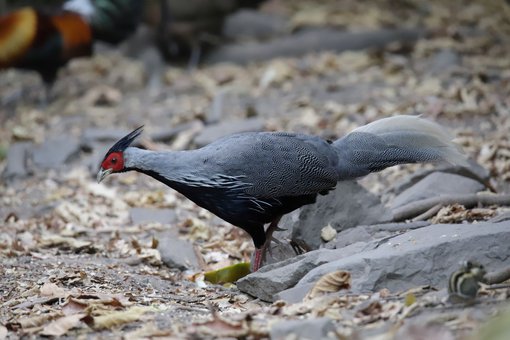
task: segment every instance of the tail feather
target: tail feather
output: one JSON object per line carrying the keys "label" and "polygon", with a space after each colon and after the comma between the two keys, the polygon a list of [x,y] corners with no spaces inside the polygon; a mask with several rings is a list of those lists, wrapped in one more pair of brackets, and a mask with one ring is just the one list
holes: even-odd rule
{"label": "tail feather", "polygon": [[460,148],[452,143],[453,136],[438,124],[415,116],[396,116],[378,120],[354,130],[349,134],[333,143],[339,155],[339,163],[337,168],[340,179],[351,179],[364,176],[372,172],[379,171],[388,167],[400,164],[432,162],[446,162],[456,165],[466,166],[467,162],[465,155],[461,152]]}

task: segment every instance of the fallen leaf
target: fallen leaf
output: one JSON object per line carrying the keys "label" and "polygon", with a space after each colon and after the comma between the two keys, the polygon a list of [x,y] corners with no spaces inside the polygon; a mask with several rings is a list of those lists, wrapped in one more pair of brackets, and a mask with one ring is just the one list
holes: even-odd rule
{"label": "fallen leaf", "polygon": [[40,289],[40,295],[43,296],[64,296],[66,292],[67,291],[63,288],[59,287],[54,283],[50,282],[48,282],[42,285]]}
{"label": "fallen leaf", "polygon": [[310,290],[305,299],[312,299],[323,294],[337,292],[341,290],[346,290],[350,289],[351,285],[351,276],[349,272],[345,271],[336,271],[327,274],[321,277]]}
{"label": "fallen leaf", "polygon": [[116,311],[101,315],[93,318],[93,327],[96,329],[108,329],[139,320],[142,315],[150,311],[154,311],[154,307],[142,307],[136,306],[124,311]]}
{"label": "fallen leaf", "polygon": [[50,312],[45,314],[28,317],[22,318],[6,324],[7,328],[14,331],[20,328],[24,330],[31,328],[37,327],[41,326],[47,322],[47,321],[52,320],[63,315],[59,312]]}
{"label": "fallen leaf", "polygon": [[229,283],[233,283],[250,273],[250,263],[245,262],[239,263],[217,270],[204,273],[204,279],[214,284]]}
{"label": "fallen leaf", "polygon": [[415,295],[412,293],[407,293],[405,297],[405,301],[404,303],[406,307],[408,307],[415,303],[416,303],[417,300]]}
{"label": "fallen leaf", "polygon": [[64,316],[52,321],[52,322],[45,326],[41,332],[42,335],[51,336],[61,336],[67,333],[71,329],[76,327],[80,324],[82,319],[87,315],[83,313],[65,316]]}
{"label": "fallen leaf", "polygon": [[209,335],[220,338],[227,337],[241,337],[246,335],[249,329],[245,328],[242,323],[234,322],[222,319],[218,315],[214,314],[214,319],[210,321],[203,323],[197,324],[193,324],[192,328],[195,334],[205,335]]}
{"label": "fallen leaf", "polygon": [[67,301],[62,307],[62,310],[65,315],[71,315],[76,314],[82,312],[87,308],[88,304],[82,300],[80,300],[70,297]]}

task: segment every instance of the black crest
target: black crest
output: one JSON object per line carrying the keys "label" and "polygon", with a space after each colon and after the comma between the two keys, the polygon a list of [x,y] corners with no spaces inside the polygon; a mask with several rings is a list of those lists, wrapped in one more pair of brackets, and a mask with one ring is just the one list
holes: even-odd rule
{"label": "black crest", "polygon": [[107,155],[113,152],[123,152],[126,148],[130,146],[135,139],[143,132],[143,128],[144,126],[142,125],[125,136],[119,140],[111,147],[107,153]]}

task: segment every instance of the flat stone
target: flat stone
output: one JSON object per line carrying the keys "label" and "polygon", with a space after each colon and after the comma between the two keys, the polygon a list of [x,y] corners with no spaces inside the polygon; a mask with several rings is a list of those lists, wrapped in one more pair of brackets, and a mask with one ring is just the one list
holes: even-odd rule
{"label": "flat stone", "polygon": [[88,128],[83,131],[82,137],[82,144],[89,145],[95,142],[114,142],[120,139],[126,135],[130,132],[129,130],[112,128]]}
{"label": "flat stone", "polygon": [[234,44],[224,45],[214,50],[205,57],[205,62],[211,63],[224,62],[245,63],[271,59],[277,57],[287,57],[300,56],[311,52],[315,53],[319,51],[330,51],[341,52],[349,50],[361,50],[369,48],[381,48],[392,42],[398,42],[407,43],[415,41],[424,35],[424,31],[420,29],[397,29],[395,30],[387,29],[365,32],[347,32],[332,28],[307,28],[293,34],[273,39],[268,42],[251,42],[243,44]]}
{"label": "flat stone", "polygon": [[73,136],[61,136],[46,141],[42,144],[35,147],[33,151],[33,161],[36,167],[39,167],[49,169],[56,169],[69,162],[74,158],[77,158],[80,152],[80,144]]}
{"label": "flat stone", "polygon": [[177,218],[175,211],[172,209],[163,209],[147,208],[135,207],[130,209],[130,214],[131,220],[133,224],[137,224],[151,222],[158,222],[164,224],[169,224],[175,222]]}
{"label": "flat stone", "polygon": [[226,17],[223,27],[223,35],[230,39],[266,39],[278,35],[286,34],[288,31],[288,21],[284,18],[280,16],[255,10],[247,9],[242,9]]}
{"label": "flat stone", "polygon": [[432,225],[404,233],[389,239],[382,243],[375,240],[362,245],[355,244],[339,249],[322,249],[305,254],[298,257],[262,268],[258,271],[247,276],[238,282],[238,289],[269,302],[276,298],[283,298],[298,301],[306,295],[305,289],[295,289],[290,292],[283,291],[295,286],[310,285],[326,274],[339,269],[350,271],[352,278],[352,292],[374,292],[386,287],[393,292],[405,290],[419,285],[429,285],[440,288],[446,286],[448,277],[461,260],[474,259],[487,267],[489,271],[503,267],[510,256],[510,220],[498,223],[450,224]]}
{"label": "flat stone", "polygon": [[461,58],[458,53],[451,49],[442,49],[437,52],[429,58],[426,62],[426,72],[432,74],[438,75],[451,70],[457,66],[461,66]]}
{"label": "flat stone", "polygon": [[274,340],[297,339],[338,339],[335,335],[335,327],[333,322],[330,318],[322,317],[320,318],[293,320],[287,320],[279,322],[271,326],[270,333],[270,338]]}
{"label": "flat stone", "polygon": [[30,142],[18,142],[10,145],[7,154],[6,160],[6,164],[2,177],[6,179],[21,178],[26,176],[31,172],[27,167],[27,159],[34,144]]}
{"label": "flat stone", "polygon": [[510,220],[499,223],[449,224],[433,225],[404,233],[389,240],[375,249],[361,252],[317,267],[309,272],[299,281],[298,286],[303,284],[307,285],[316,281],[322,276],[339,268],[349,271],[352,276],[352,291],[357,292],[374,292],[387,287],[391,292],[403,291],[416,286],[425,285],[442,288],[447,285],[449,275],[457,267],[459,262],[466,259],[474,259],[484,265],[489,271],[504,267],[510,256]]}
{"label": "flat stone", "polygon": [[160,251],[162,261],[169,267],[183,270],[186,269],[199,269],[199,263],[192,244],[188,241],[177,238],[175,234],[171,233],[163,233],[158,238],[159,242],[158,247],[159,253]]}
{"label": "flat stone", "polygon": [[283,217],[280,225],[284,228],[288,228],[292,230],[291,239],[299,244],[304,244],[310,250],[317,249],[324,243],[321,237],[321,231],[325,226],[329,225],[339,232],[360,225],[367,225],[385,222],[392,220],[392,215],[390,211],[382,205],[378,197],[373,194],[354,181],[338,182],[336,189],[325,196],[319,195],[315,204],[305,206],[297,211]]}
{"label": "flat stone", "polygon": [[437,172],[455,174],[475,180],[487,187],[490,187],[490,180],[491,176],[488,170],[469,158],[468,161],[468,166],[455,166],[447,164],[440,165],[431,170],[429,169],[422,169],[417,171],[410,176],[408,176],[403,180],[386,190],[386,193],[390,192],[397,195],[401,193],[432,173]]}
{"label": "flat stone", "polygon": [[425,199],[442,195],[455,194],[472,194],[484,190],[485,186],[479,182],[469,178],[455,174],[440,172],[433,172],[415,184],[398,195],[392,202],[392,207],[394,208],[402,206],[409,203]]}
{"label": "flat stone", "polygon": [[257,271],[237,281],[237,287],[242,291],[266,301],[273,301],[273,295],[295,285],[299,280],[311,270],[316,267],[344,256],[348,256],[376,246],[375,244],[356,243],[342,249],[342,254],[338,250],[324,249],[320,249],[276,263],[267,265],[261,268]]}
{"label": "flat stone", "polygon": [[207,126],[195,137],[194,141],[197,146],[201,147],[213,142],[222,137],[230,135],[237,133],[253,131],[262,131],[264,128],[264,120],[261,118],[255,117],[253,118],[242,119],[234,120],[228,120],[215,124]]}

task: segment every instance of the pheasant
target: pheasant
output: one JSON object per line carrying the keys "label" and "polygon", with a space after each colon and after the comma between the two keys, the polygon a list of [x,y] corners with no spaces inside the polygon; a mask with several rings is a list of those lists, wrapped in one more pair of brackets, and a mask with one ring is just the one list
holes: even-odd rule
{"label": "pheasant", "polygon": [[135,30],[140,16],[142,0],[97,0],[93,2],[89,0],[73,0],[65,3],[62,9],[55,13],[51,14],[29,7],[22,8],[0,17],[0,69],[11,68],[17,68],[37,71],[41,76],[48,89],[55,82],[58,70],[72,58],[92,55],[92,45],[95,40],[100,40],[116,44]]}
{"label": "pheasant", "polygon": [[252,238],[256,249],[252,266],[254,272],[260,268],[267,248],[282,216],[304,205],[315,203],[317,195],[326,195],[340,181],[355,179],[397,164],[447,161],[453,164],[464,165],[467,161],[458,147],[452,143],[450,135],[439,124],[414,116],[396,116],[378,120],[354,130],[345,136],[333,142],[314,136],[288,132],[253,132],[237,134],[220,139],[200,149],[185,151],[171,151],[157,152],[130,146],[143,130],[141,126],[114,144],[104,157],[97,175],[98,183],[111,173],[120,173],[133,170],[148,175],[174,189],[202,207],[228,222],[245,230]]}

